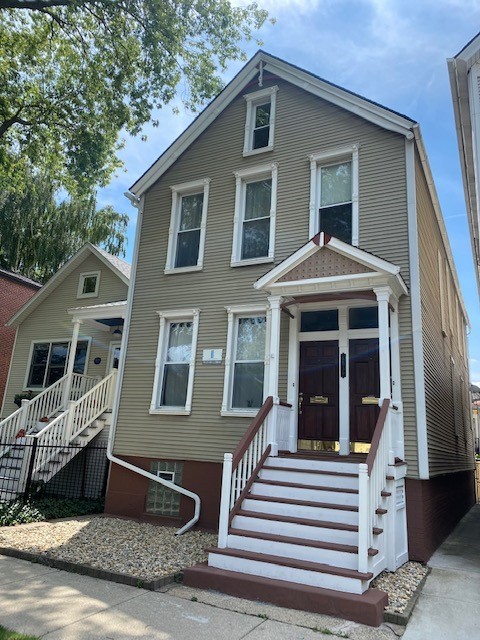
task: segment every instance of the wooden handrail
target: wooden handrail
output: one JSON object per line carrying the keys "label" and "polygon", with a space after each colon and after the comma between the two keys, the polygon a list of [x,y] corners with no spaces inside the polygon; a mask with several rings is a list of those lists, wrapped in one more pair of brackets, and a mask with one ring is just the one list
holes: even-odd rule
{"label": "wooden handrail", "polygon": [[376,456],[379,444],[385,423],[391,399],[387,398],[383,400],[380,412],[376,424],[369,452],[367,456],[366,463],[368,470],[368,475],[370,476]]}
{"label": "wooden handrail", "polygon": [[285,407],[292,408],[292,404],[289,403],[284,401],[279,401],[279,406],[283,406]]}
{"label": "wooden handrail", "polygon": [[236,469],[245,452],[248,448],[250,444],[271,410],[273,406],[273,396],[268,396],[250,425],[238,444],[233,454],[232,469]]}

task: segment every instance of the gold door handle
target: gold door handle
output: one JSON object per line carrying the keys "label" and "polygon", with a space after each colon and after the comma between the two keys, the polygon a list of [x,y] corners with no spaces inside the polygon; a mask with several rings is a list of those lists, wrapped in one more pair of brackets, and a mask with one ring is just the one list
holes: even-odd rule
{"label": "gold door handle", "polygon": [[310,403],[313,404],[328,404],[328,397],[322,396],[311,396],[310,399]]}
{"label": "gold door handle", "polygon": [[303,393],[299,393],[298,400],[298,413],[299,415],[302,414]]}
{"label": "gold door handle", "polygon": [[372,396],[368,396],[366,397],[362,397],[362,404],[365,405],[378,405],[380,399]]}

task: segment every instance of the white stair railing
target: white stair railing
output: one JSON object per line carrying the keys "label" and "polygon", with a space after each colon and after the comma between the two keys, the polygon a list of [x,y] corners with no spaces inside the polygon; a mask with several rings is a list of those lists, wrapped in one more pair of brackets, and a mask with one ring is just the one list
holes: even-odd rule
{"label": "white stair railing", "polygon": [[257,467],[261,466],[270,453],[273,443],[276,447],[275,434],[275,425],[272,419],[271,409],[274,405],[273,399],[270,395],[266,400],[238,445],[233,455],[229,453],[224,453],[219,523],[218,545],[220,549],[226,547],[231,511],[241,499]]}
{"label": "white stair railing", "polygon": [[[103,413],[112,407],[117,370],[113,371],[94,386],[78,400],[69,402],[68,408],[50,422],[46,427],[36,434],[27,436],[36,441],[35,458],[32,474],[38,473],[42,469],[46,468],[49,462],[58,455],[62,453],[66,447],[70,446],[77,436],[89,426]],[[22,479],[26,480],[26,471],[29,466],[29,456],[25,454],[22,466]],[[31,452],[30,446],[27,451]]]}
{"label": "white stair railing", "polygon": [[102,379],[97,376],[87,376],[82,374],[72,373],[72,379],[70,393],[70,400],[78,400],[97,384]]}
{"label": "white stair railing", "polygon": [[366,462],[359,465],[359,521],[358,570],[365,573],[369,571],[369,556],[368,552],[373,543],[373,531],[376,521],[376,512],[381,503],[381,495],[385,488],[391,453],[391,431],[389,407],[390,399],[383,399],[380,412],[375,428],[369,453]]}

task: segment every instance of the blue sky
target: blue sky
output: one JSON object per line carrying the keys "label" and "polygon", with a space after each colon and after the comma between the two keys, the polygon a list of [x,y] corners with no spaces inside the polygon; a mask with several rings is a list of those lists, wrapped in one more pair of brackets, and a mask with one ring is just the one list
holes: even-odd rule
{"label": "blue sky", "polygon": [[[266,25],[260,34],[263,49],[324,78],[409,116],[420,123],[472,328],[469,336],[471,375],[472,382],[480,384],[480,312],[471,253],[446,60],[456,54],[480,29],[480,0],[258,0],[258,4],[276,18],[276,25]],[[127,259],[131,260],[135,229],[135,213],[123,195],[128,188],[183,130],[194,118],[178,102],[179,114],[175,116],[169,106],[154,115],[160,120],[159,128],[145,127],[146,141],[127,139],[121,157],[125,166],[109,186],[99,193],[99,205],[112,204],[119,210],[131,214]],[[241,68],[242,63],[232,63],[224,77],[227,82]],[[244,46],[248,56],[253,55],[258,47],[250,42]]]}

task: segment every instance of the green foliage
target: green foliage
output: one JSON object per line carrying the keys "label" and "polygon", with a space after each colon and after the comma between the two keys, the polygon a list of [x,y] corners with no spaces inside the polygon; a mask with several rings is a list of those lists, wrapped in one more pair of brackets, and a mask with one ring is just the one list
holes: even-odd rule
{"label": "green foliage", "polygon": [[12,631],[0,625],[0,640],[39,640],[39,638],[34,636],[26,635]]}
{"label": "green foliage", "polygon": [[77,516],[103,512],[104,505],[103,500],[84,499],[64,498],[60,499],[52,498],[42,498],[38,499],[33,499],[29,502],[25,503],[20,500],[9,503],[0,503],[0,526],[10,526],[19,524],[23,524],[53,519]]}
{"label": "green foliage", "polygon": [[128,218],[125,214],[118,213],[110,205],[97,210],[95,193],[65,199],[59,203],[53,182],[45,175],[36,175],[27,169],[22,176],[18,176],[16,188],[11,188],[0,193],[0,266],[42,282],[46,281],[87,241],[103,246],[106,250],[115,255],[123,252]]}
{"label": "green foliage", "polygon": [[105,185],[120,163],[116,153],[120,149],[119,131],[137,135],[150,119],[152,111],[170,102],[178,92],[187,108],[193,110],[218,93],[222,86],[221,74],[230,60],[246,59],[240,43],[252,39],[268,17],[255,3],[243,7],[233,6],[229,0],[0,0],[0,183],[16,185],[18,172],[28,167],[47,168],[55,183],[74,195],[94,185]]}

